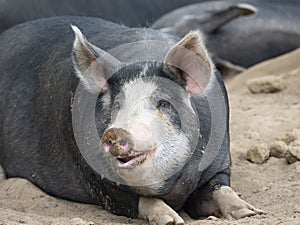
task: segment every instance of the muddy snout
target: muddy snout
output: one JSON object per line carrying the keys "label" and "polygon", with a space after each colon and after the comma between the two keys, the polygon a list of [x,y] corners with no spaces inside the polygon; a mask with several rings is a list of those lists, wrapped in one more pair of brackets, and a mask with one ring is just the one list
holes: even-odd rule
{"label": "muddy snout", "polygon": [[130,155],[130,154],[133,150],[133,142],[130,133],[123,129],[119,128],[109,128],[104,134],[101,140],[101,142],[103,149],[106,153],[110,153],[113,157],[123,156]]}

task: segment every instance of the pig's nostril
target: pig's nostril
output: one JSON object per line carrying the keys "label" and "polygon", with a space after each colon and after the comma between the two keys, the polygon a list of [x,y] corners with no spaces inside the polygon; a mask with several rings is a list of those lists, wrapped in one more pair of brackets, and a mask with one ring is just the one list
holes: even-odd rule
{"label": "pig's nostril", "polygon": [[112,140],[110,139],[108,140],[103,143],[103,145],[105,152],[109,152],[110,148],[113,144]]}
{"label": "pig's nostril", "polygon": [[108,141],[107,139],[104,143],[106,147],[107,145],[109,147],[113,145],[113,141],[110,139]]}
{"label": "pig's nostril", "polygon": [[122,138],[120,141],[120,145],[122,146],[126,146],[127,144],[127,139],[126,138]]}

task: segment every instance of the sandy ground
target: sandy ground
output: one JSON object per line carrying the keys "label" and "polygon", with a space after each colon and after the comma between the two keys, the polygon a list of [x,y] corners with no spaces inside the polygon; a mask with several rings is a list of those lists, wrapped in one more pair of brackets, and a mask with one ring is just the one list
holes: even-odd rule
{"label": "sandy ground", "polygon": [[[243,219],[230,221],[222,219],[216,219],[212,220],[204,219],[196,221],[191,219],[184,213],[180,213],[188,224],[273,224],[300,224],[300,162],[288,164],[285,159],[270,158],[265,164],[254,164],[246,160],[246,151],[251,147],[260,143],[270,144],[278,137],[295,128],[300,128],[300,66],[299,62],[300,50],[276,59],[262,63],[248,70],[227,84],[230,98],[231,116],[231,137],[232,167],[232,186],[241,196],[245,200],[266,212],[266,214]],[[32,225],[39,224],[122,224],[144,224],[147,222],[140,220],[134,220],[124,217],[113,215],[103,210],[99,206],[80,204],[54,198],[44,193],[24,179],[1,179],[0,184],[0,225],[9,224],[28,224]],[[286,89],[278,93],[266,94],[252,94],[245,85],[248,78],[261,77],[266,75],[282,76]]]}

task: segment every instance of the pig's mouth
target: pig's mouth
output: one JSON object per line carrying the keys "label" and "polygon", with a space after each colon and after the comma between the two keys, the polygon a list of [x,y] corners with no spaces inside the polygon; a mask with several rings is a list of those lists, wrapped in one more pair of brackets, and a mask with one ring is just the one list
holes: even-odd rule
{"label": "pig's mouth", "polygon": [[114,158],[117,160],[117,166],[122,168],[131,167],[131,168],[142,164],[143,163],[144,163],[147,158],[148,155],[147,152],[141,152],[128,156],[119,156]]}

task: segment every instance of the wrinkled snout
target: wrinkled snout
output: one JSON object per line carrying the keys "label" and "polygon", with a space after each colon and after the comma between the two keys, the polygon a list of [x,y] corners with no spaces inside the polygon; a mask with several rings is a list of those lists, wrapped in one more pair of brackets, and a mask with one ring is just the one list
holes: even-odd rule
{"label": "wrinkled snout", "polygon": [[104,134],[101,140],[101,143],[105,152],[110,153],[113,157],[124,156],[129,155],[130,153],[133,149],[133,144],[132,139],[130,133],[123,129],[119,128],[109,128]]}

